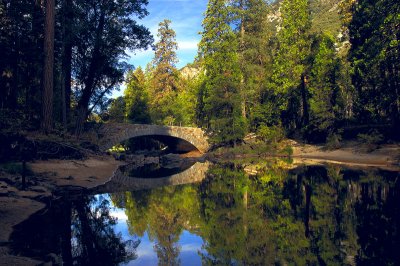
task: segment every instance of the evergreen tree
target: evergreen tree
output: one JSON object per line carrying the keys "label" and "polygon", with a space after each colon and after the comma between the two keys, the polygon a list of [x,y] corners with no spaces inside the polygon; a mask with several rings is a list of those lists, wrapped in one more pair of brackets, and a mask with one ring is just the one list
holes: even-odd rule
{"label": "evergreen tree", "polygon": [[357,106],[357,111],[360,118],[364,121],[384,122],[389,121],[396,125],[400,120],[400,58],[399,54],[400,44],[399,38],[400,32],[399,23],[400,5],[399,1],[385,0],[374,1],[370,0],[361,0],[356,3],[352,19],[350,23],[349,28],[351,47],[349,58],[353,65],[353,83],[358,93],[359,100]]}
{"label": "evergreen tree", "polygon": [[333,130],[334,122],[343,118],[343,105],[342,94],[339,86],[340,72],[341,64],[336,54],[333,37],[323,34],[315,40],[314,49],[316,54],[312,55],[313,60],[309,80],[308,90],[310,94],[310,108],[311,124],[322,131]]}
{"label": "evergreen tree", "polygon": [[149,103],[149,99],[148,94],[145,83],[145,77],[144,73],[140,67],[134,71],[130,71],[127,76],[127,86],[124,93],[124,97],[126,105],[125,109],[126,116],[129,122],[134,123],[143,124],[147,124],[151,122],[150,116]]}
{"label": "evergreen tree", "polygon": [[265,81],[266,77],[269,73],[268,69],[272,63],[272,57],[273,45],[272,40],[275,33],[275,25],[268,18],[271,7],[263,0],[235,0],[233,4],[235,16],[236,31],[239,39],[239,57],[240,67],[243,77],[241,81],[242,109],[242,115],[250,120],[251,128],[255,129],[263,118],[260,112],[260,96],[265,86]]}
{"label": "evergreen tree", "polygon": [[154,122],[168,124],[175,120],[173,112],[171,109],[175,97],[179,89],[179,74],[175,65],[178,61],[176,53],[178,46],[176,40],[176,35],[174,30],[170,27],[171,21],[166,19],[164,21],[160,22],[157,36],[159,37],[159,41],[155,44],[155,55],[152,62],[151,83],[151,94],[152,114]]}
{"label": "evergreen tree", "polygon": [[125,122],[125,111],[124,113],[126,106],[125,100],[123,97],[119,97],[115,99],[112,99],[109,107],[107,111],[108,116],[108,120],[112,122],[122,123]]}
{"label": "evergreen tree", "polygon": [[284,0],[281,6],[282,20],[278,34],[278,45],[276,54],[274,57],[273,72],[270,85],[272,92],[275,96],[276,108],[283,111],[283,121],[286,127],[293,129],[301,125],[307,124],[308,116],[308,111],[307,94],[305,84],[305,79],[307,75],[307,60],[310,50],[309,30],[311,25],[307,0]]}
{"label": "evergreen tree", "polygon": [[[1,53],[0,60],[0,112],[4,114],[11,112],[10,120],[15,119],[17,117],[17,112],[23,112],[26,120],[21,126],[33,126],[37,129],[40,117],[37,115],[41,113],[41,94],[42,88],[41,81],[43,77],[43,47],[44,17],[43,8],[38,1],[15,0],[11,1],[0,1],[0,49]],[[7,124],[6,118],[2,118],[3,122]],[[17,126],[15,122],[12,126]]]}
{"label": "evergreen tree", "polygon": [[245,122],[241,113],[241,100],[239,88],[241,79],[238,56],[238,40],[230,25],[231,21],[231,14],[226,1],[222,0],[210,0],[207,9],[203,23],[202,39],[199,45],[199,56],[201,57],[205,71],[205,74],[200,94],[199,103],[201,107],[200,114],[202,124],[208,127],[212,134],[214,142],[219,143],[227,143],[234,142],[243,137],[246,131]]}

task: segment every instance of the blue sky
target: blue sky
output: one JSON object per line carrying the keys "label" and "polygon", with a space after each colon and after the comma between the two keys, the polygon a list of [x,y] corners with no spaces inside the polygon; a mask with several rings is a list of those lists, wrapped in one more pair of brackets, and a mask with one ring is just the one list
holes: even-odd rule
{"label": "blue sky", "polygon": [[[175,30],[178,47],[177,53],[179,61],[176,67],[180,68],[193,61],[197,53],[197,45],[200,40],[199,32],[202,30],[201,24],[203,19],[203,15],[207,6],[207,0],[150,0],[147,9],[150,14],[142,20],[137,21],[150,29],[157,43],[157,36],[158,24],[165,19],[168,19],[172,21],[171,28]],[[136,67],[141,66],[143,69],[152,59],[155,53],[150,49],[146,51],[141,51],[129,52],[130,57],[129,62]]]}
{"label": "blue sky", "polygon": [[[165,19],[172,20],[171,27],[176,33],[176,38],[178,45],[177,54],[179,61],[176,65],[178,69],[183,67],[187,64],[192,62],[197,54],[197,45],[201,38],[200,33],[202,30],[202,25],[203,15],[206,10],[208,0],[149,0],[149,4],[146,6],[150,14],[143,19],[138,21],[138,23],[145,26],[151,31],[156,43],[158,40],[157,36],[158,24]],[[149,62],[154,58],[154,52],[151,48],[145,51],[141,50],[132,51],[128,51],[128,62],[136,68],[140,66],[144,69]],[[118,91],[113,91],[111,98],[116,98],[124,94],[125,84],[123,84]]]}

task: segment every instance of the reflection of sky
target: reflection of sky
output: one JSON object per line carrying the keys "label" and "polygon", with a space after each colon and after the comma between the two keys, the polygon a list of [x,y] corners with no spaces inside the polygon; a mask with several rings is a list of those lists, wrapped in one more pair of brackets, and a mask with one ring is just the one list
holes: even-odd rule
{"label": "reflection of sky", "polygon": [[[201,259],[197,252],[202,250],[201,249],[203,242],[202,238],[187,231],[184,231],[181,235],[178,244],[181,248],[179,259],[180,259],[181,265],[201,265]],[[157,255],[154,249],[155,242],[149,240],[147,232],[140,239],[140,243],[137,249],[138,258],[123,265],[129,266],[138,265],[157,265],[158,263]],[[124,240],[137,240],[139,237],[130,235],[128,231],[127,218],[124,209],[112,208],[110,211],[111,216],[118,218],[118,222],[115,227],[116,233],[121,233]],[[109,196],[105,196],[106,198]]]}

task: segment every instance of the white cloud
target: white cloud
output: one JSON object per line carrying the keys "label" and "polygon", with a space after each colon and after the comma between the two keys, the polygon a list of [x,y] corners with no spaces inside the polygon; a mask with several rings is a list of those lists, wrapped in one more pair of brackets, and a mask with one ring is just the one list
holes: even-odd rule
{"label": "white cloud", "polygon": [[181,50],[197,50],[198,41],[196,40],[179,40],[178,43],[178,49]]}
{"label": "white cloud", "polygon": [[154,55],[154,51],[152,49],[148,49],[146,50],[140,50],[130,51],[126,51],[128,56],[132,58],[133,57],[139,58],[144,57],[150,57]]}

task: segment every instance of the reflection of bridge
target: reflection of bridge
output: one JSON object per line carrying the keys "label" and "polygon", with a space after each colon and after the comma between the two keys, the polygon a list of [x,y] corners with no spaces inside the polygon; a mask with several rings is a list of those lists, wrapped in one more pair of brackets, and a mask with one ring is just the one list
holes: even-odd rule
{"label": "reflection of bridge", "polygon": [[173,186],[194,183],[202,181],[206,176],[207,171],[209,167],[210,162],[206,162],[202,163],[198,162],[186,170],[180,173],[171,176],[158,178],[138,178],[126,176],[120,169],[117,170],[111,180],[102,186],[96,187],[94,192],[97,194],[106,193],[118,192],[133,191],[141,190],[152,189],[159,187],[168,186]]}
{"label": "reflection of bridge", "polygon": [[106,150],[122,142],[131,138],[143,136],[169,136],[184,140],[196,147],[201,153],[207,152],[209,146],[207,138],[202,129],[189,127],[166,126],[152,125],[136,124],[114,123],[107,123],[102,126],[99,132],[100,136],[99,143],[102,150]]}

